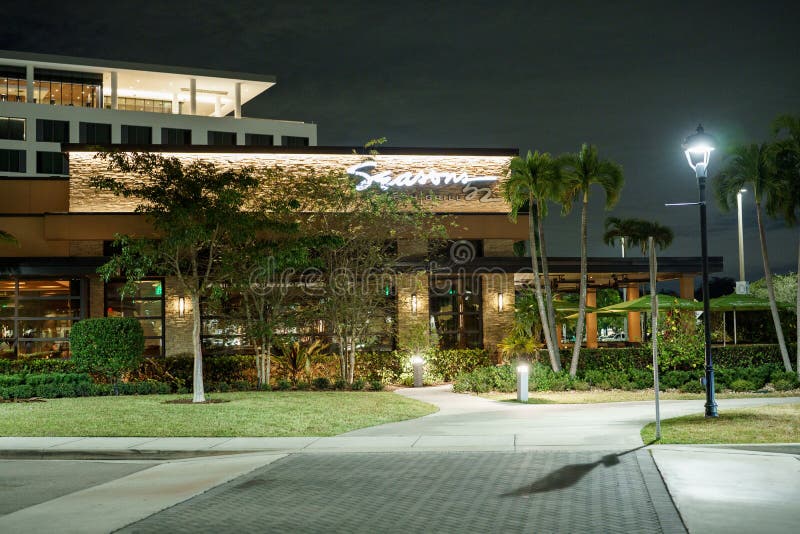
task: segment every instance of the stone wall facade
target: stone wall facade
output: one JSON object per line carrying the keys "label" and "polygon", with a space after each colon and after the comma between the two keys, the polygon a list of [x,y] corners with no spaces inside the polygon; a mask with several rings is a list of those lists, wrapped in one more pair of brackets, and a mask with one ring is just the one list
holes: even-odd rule
{"label": "stone wall facade", "polygon": [[514,274],[482,274],[483,336],[483,348],[496,357],[499,362],[501,357],[498,345],[512,330],[514,322],[515,295]]}

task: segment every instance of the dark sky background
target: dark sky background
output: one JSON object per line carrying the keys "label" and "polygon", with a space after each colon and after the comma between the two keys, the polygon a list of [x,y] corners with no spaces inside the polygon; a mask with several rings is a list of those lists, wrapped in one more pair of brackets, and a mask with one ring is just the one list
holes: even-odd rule
{"label": "dark sky background", "polygon": [[[623,165],[627,182],[614,216],[652,218],[673,227],[677,238],[665,255],[699,255],[698,208],[664,208],[664,202],[694,201],[697,197],[696,181],[679,144],[700,122],[724,144],[768,140],[770,121],[780,113],[800,113],[800,1],[601,2],[379,1],[356,2],[302,1],[206,1],[139,2],[118,6],[108,0],[73,2],[18,2],[5,5],[0,49],[48,53],[274,74],[279,84],[244,107],[247,116],[317,122],[320,145],[357,145],[384,135],[392,146],[467,147],[509,147],[554,152],[575,151],[584,140],[598,145],[601,154]],[[736,213],[723,214],[710,205],[710,254],[725,256],[725,274],[737,278]],[[798,232],[772,220],[768,234],[773,271],[795,270]],[[548,223],[551,255],[575,255],[578,250],[578,218],[554,216]],[[763,277],[752,198],[744,196],[745,256],[749,281]],[[598,189],[591,197],[589,255],[615,255],[619,253],[601,243],[604,198]],[[719,169],[719,158],[712,160],[709,172]]]}

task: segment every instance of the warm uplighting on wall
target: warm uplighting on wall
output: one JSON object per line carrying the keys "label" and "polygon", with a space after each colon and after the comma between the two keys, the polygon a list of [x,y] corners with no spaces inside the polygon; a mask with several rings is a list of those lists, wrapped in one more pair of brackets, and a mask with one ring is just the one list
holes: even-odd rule
{"label": "warm uplighting on wall", "polygon": [[502,312],[504,308],[504,296],[502,292],[498,292],[497,295],[497,307],[499,312]]}
{"label": "warm uplighting on wall", "polygon": [[418,301],[417,296],[416,294],[412,294],[411,299],[411,309],[412,313],[416,314],[418,310]]}
{"label": "warm uplighting on wall", "polygon": [[185,298],[183,297],[179,297],[178,301],[178,305],[179,317],[184,317],[185,313]]}

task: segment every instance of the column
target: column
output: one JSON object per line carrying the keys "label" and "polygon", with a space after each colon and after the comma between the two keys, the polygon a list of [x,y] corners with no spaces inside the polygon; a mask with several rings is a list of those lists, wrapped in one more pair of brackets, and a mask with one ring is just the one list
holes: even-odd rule
{"label": "column", "polygon": [[111,84],[111,109],[115,110],[118,109],[118,76],[117,72],[110,72]]}
{"label": "column", "polygon": [[[586,344],[587,348],[598,348],[598,338],[597,313],[586,313]],[[596,288],[587,288],[586,302],[587,306],[596,307],[597,303],[597,292]]]}
{"label": "column", "polygon": [[197,104],[196,83],[196,79],[192,78],[190,81],[190,115],[197,115]]}
{"label": "column", "polygon": [[480,274],[482,281],[482,324],[483,346],[485,350],[494,356],[497,362],[501,362],[501,356],[497,347],[500,342],[511,333],[514,325],[514,311],[515,303],[514,274],[493,274]]}
{"label": "column", "polygon": [[234,88],[234,118],[241,118],[241,82],[236,82]]}
{"label": "column", "polygon": [[[628,341],[635,342],[642,342],[642,335],[640,317],[640,312],[628,312]],[[627,286],[627,301],[631,301],[639,298],[639,284],[631,284]]]}
{"label": "column", "polygon": [[180,105],[177,92],[173,92],[172,95],[172,114],[180,114]]}
{"label": "column", "polygon": [[680,298],[692,300],[694,299],[695,286],[694,283],[694,275],[681,275],[679,282],[679,294]]}
{"label": "column", "polygon": [[214,117],[218,117],[222,116],[221,109],[221,98],[220,96],[216,96],[215,102],[215,106]]}
{"label": "column", "polygon": [[397,329],[399,349],[414,352],[422,351],[428,348],[430,328],[428,283],[428,273],[423,272],[411,274],[397,274],[395,280],[397,295]]}
{"label": "column", "polygon": [[34,103],[34,79],[35,81],[34,73],[34,69],[33,65],[26,65],[26,102],[30,103]]}

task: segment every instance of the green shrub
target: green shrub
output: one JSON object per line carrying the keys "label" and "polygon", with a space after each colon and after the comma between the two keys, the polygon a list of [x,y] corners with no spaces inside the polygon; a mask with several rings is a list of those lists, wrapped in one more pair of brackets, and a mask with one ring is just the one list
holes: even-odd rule
{"label": "green shrub", "polygon": [[694,381],[691,381],[684,384],[679,387],[679,391],[686,393],[701,393],[705,391],[705,386],[698,380]]}
{"label": "green shrub", "polygon": [[77,371],[74,361],[66,359],[18,359],[14,360],[0,359],[0,374],[37,373],[41,373],[64,372],[68,373]]}
{"label": "green shrub", "polygon": [[730,383],[730,388],[734,391],[740,392],[753,391],[759,388],[752,382],[748,380],[744,379],[737,379]]}
{"label": "green shrub", "polygon": [[573,388],[577,391],[587,391],[591,389],[591,385],[587,382],[582,380],[575,380],[573,383]]}
{"label": "green shrub", "polygon": [[80,370],[105,376],[115,384],[119,382],[123,374],[137,368],[141,362],[144,349],[144,334],[139,320],[128,317],[105,317],[82,320],[74,324],[70,333],[70,343],[73,361]]}
{"label": "green shrub", "polygon": [[502,365],[500,366],[483,367],[475,369],[471,372],[460,374],[453,383],[454,391],[459,392],[468,392],[483,393],[491,391],[510,392],[516,391],[516,373],[511,365]]}
{"label": "green shrub", "polygon": [[283,379],[279,379],[276,383],[277,389],[281,391],[286,391],[291,389],[292,388],[292,384],[289,380]]}
{"label": "green shrub", "polygon": [[782,369],[776,369],[772,371],[770,377],[770,381],[775,382],[781,380],[786,381],[793,385],[798,384],[798,375],[794,372],[786,371]]}
{"label": "green shrub", "polygon": [[380,380],[373,380],[371,381],[370,382],[370,388],[374,391],[379,391],[383,390],[385,386],[383,382]]}
{"label": "green shrub", "polygon": [[305,391],[310,389],[311,385],[309,382],[302,381],[298,381],[296,385],[296,389],[300,391]]}
{"label": "green shrub", "polygon": [[426,364],[428,373],[435,379],[445,381],[451,381],[461,373],[470,372],[480,367],[484,367],[492,365],[492,359],[489,353],[482,349],[467,349],[449,350],[437,349],[430,352],[426,358]]}
{"label": "green shrub", "polygon": [[213,387],[216,391],[225,393],[230,391],[230,387],[228,383],[224,381],[220,381],[213,385]]}
{"label": "green shrub", "polygon": [[312,380],[313,388],[319,390],[327,390],[331,388],[331,383],[329,379],[325,377],[319,377]]}
{"label": "green shrub", "polygon": [[778,391],[786,391],[794,389],[797,387],[797,383],[794,381],[783,379],[778,379],[773,382],[773,387]]}
{"label": "green shrub", "polygon": [[19,374],[14,374],[12,375],[0,375],[0,388],[19,385],[25,383],[25,375]]}
{"label": "green shrub", "polygon": [[355,379],[350,386],[350,388],[354,391],[359,391],[364,389],[365,385],[365,381],[362,379]]}
{"label": "green shrub", "polygon": [[355,376],[369,380],[373,380],[380,379],[389,382],[398,382],[404,371],[404,362],[409,357],[397,351],[393,352],[382,352],[360,353],[356,355],[356,365],[354,371]]}
{"label": "green shrub", "polygon": [[0,397],[7,399],[21,399],[34,397],[34,388],[29,385],[22,384],[18,385],[5,387],[0,387]]}
{"label": "green shrub", "polygon": [[234,391],[250,391],[254,389],[254,384],[249,381],[245,380],[234,380],[231,385]]}
{"label": "green shrub", "polygon": [[346,389],[347,384],[346,383],[343,379],[339,378],[335,380],[333,384],[333,388],[337,390],[342,390]]}

